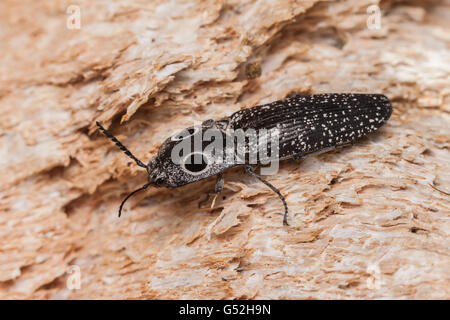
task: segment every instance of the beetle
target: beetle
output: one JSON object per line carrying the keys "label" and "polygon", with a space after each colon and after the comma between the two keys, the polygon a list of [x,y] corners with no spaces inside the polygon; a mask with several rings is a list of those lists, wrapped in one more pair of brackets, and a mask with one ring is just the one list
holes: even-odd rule
{"label": "beetle", "polygon": [[[234,166],[243,165],[247,173],[255,177],[277,194],[284,206],[283,224],[288,226],[288,207],[284,197],[280,191],[255,171],[255,166],[262,163],[263,158],[259,156],[251,163],[249,159],[253,153],[260,153],[263,141],[267,142],[268,137],[277,136],[276,160],[292,159],[301,159],[311,154],[332,149],[338,146],[346,145],[380,128],[392,115],[392,106],[386,95],[376,94],[333,93],[308,95],[296,94],[282,100],[237,111],[227,118],[218,121],[211,119],[205,121],[200,125],[190,127],[170,137],[161,145],[156,156],[145,164],[136,157],[115,137],[97,121],[96,123],[100,130],[141,167],[147,170],[148,182],[125,197],[119,208],[119,218],[126,201],[136,193],[146,189],[150,186],[175,188],[217,175],[216,187],[213,193],[217,195],[223,188],[224,183],[222,172]],[[228,161],[219,161],[217,149],[212,152],[206,152],[208,145],[202,138],[202,133],[209,130],[217,140],[230,138],[234,139],[230,133],[236,130],[265,130],[265,137],[258,136],[256,140],[245,140],[241,147],[233,145],[219,146],[226,154],[241,155]],[[174,162],[174,150],[180,149],[181,144],[189,146],[193,145],[192,141],[186,145],[187,139],[194,139],[201,138],[196,148],[176,150],[175,155],[180,156],[178,160]],[[275,151],[275,147],[265,147],[271,151]]]}

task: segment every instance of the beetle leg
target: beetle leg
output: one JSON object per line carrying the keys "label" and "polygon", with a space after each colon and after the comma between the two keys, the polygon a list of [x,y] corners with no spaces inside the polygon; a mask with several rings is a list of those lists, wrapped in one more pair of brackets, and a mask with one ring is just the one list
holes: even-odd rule
{"label": "beetle leg", "polygon": [[217,176],[216,184],[214,192],[215,194],[211,207],[212,208],[214,207],[216,199],[219,194],[223,189],[224,185],[224,179],[221,173],[220,172]]}
{"label": "beetle leg", "polygon": [[207,195],[206,199],[198,203],[198,207],[200,208],[204,203],[208,202],[209,199],[211,195],[215,195],[212,203],[211,208],[214,207],[215,202],[218,195],[223,189],[224,185],[224,179],[221,173],[220,172],[217,176],[215,188],[216,189],[212,192],[208,192]]}
{"label": "beetle leg", "polygon": [[288,208],[284,197],[279,190],[270,183],[267,181],[260,175],[255,172],[252,166],[246,164],[245,168],[247,173],[248,173],[256,178],[267,186],[278,195],[284,206],[285,212],[284,211],[283,223],[284,225],[289,226],[288,222],[287,221],[288,212]]}

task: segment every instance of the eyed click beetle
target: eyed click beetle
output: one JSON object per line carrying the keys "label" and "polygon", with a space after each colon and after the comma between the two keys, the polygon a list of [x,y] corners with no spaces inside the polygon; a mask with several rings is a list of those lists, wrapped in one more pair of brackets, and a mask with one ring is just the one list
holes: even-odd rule
{"label": "eyed click beetle", "polygon": [[[254,165],[265,163],[269,160],[300,159],[310,154],[329,150],[341,145],[348,144],[380,128],[391,117],[392,107],[388,98],[380,94],[326,94],[306,95],[298,94],[282,100],[241,110],[222,120],[208,120],[199,125],[187,128],[181,132],[167,139],[161,146],[156,156],[146,165],[138,159],[116,138],[98,122],[96,123],[100,130],[141,167],[146,169],[148,174],[148,183],[131,193],[124,199],[119,208],[119,218],[124,204],[134,194],[151,186],[175,188],[217,175],[217,181],[214,193],[218,194],[223,188],[224,181],[221,173],[234,166],[243,165],[248,173],[255,177],[278,195],[284,206],[283,224],[287,225],[288,209],[285,199],[279,190],[254,171]],[[238,131],[244,133],[241,143],[236,143]],[[263,148],[271,155],[265,155]],[[268,144],[268,140],[276,143]],[[207,134],[209,139],[204,139]]]}

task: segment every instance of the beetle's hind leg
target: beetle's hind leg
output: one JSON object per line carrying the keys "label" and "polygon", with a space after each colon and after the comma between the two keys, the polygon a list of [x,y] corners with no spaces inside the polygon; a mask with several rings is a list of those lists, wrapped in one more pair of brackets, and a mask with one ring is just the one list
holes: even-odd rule
{"label": "beetle's hind leg", "polygon": [[255,172],[252,166],[246,164],[245,168],[247,173],[248,173],[255,177],[267,186],[278,195],[284,206],[285,212],[284,211],[283,223],[284,225],[289,226],[287,219],[288,213],[288,207],[285,200],[284,196],[281,193],[277,188],[267,181],[260,175]]}
{"label": "beetle's hind leg", "polygon": [[214,198],[211,205],[211,208],[214,207],[216,199],[219,194],[223,189],[224,185],[224,179],[221,173],[220,172],[217,176],[215,188],[216,189],[212,192],[208,192],[207,195],[206,199],[198,203],[198,207],[200,208],[204,203],[208,202],[209,199],[211,195],[214,195]]}

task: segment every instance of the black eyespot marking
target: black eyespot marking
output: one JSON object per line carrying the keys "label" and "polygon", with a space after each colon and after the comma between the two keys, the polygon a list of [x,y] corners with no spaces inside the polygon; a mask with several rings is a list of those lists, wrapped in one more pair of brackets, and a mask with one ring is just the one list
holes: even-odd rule
{"label": "black eyespot marking", "polygon": [[183,169],[187,171],[191,174],[197,175],[200,174],[206,170],[209,164],[208,158],[202,153],[200,152],[194,152],[189,154],[183,159],[182,165]]}

